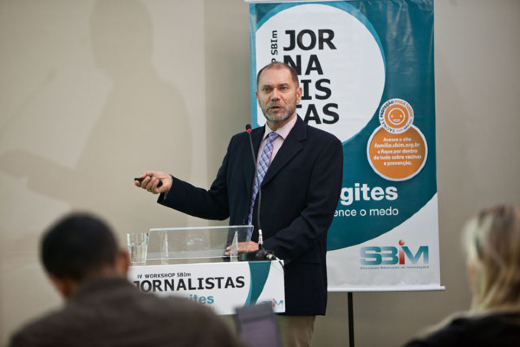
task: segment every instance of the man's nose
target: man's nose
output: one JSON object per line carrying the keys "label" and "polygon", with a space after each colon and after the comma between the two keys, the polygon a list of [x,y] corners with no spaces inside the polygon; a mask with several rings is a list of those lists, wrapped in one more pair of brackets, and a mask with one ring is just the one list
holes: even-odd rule
{"label": "man's nose", "polygon": [[277,89],[275,88],[274,87],[271,93],[271,99],[275,99],[275,100],[279,99],[279,93]]}

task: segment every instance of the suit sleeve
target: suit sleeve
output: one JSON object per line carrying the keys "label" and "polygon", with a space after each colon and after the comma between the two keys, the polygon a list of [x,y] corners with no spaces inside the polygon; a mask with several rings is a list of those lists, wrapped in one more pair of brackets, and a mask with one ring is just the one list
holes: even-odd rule
{"label": "suit sleeve", "polygon": [[229,210],[227,180],[227,173],[229,161],[229,151],[231,147],[232,139],[217,175],[209,190],[193,186],[189,183],[181,180],[172,176],[172,186],[167,194],[161,194],[157,202],[162,205],[169,207],[192,216],[206,219],[219,220],[224,220],[230,216]]}
{"label": "suit sleeve", "polygon": [[319,154],[314,161],[306,197],[304,207],[299,216],[288,227],[277,232],[275,236],[271,237],[264,242],[265,248],[273,250],[278,257],[288,262],[296,259],[314,247],[318,241],[324,240],[333,218],[335,209],[340,195],[343,175],[343,150],[341,142],[336,137],[328,137],[329,141],[322,146]]}

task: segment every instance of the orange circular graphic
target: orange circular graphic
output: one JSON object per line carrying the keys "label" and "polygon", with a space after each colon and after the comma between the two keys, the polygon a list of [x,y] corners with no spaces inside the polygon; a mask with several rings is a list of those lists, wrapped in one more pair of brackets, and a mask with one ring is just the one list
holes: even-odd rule
{"label": "orange circular graphic", "polygon": [[427,159],[427,144],[423,135],[418,128],[412,126],[402,133],[390,133],[382,127],[377,128],[372,135],[368,142],[367,151],[368,160],[374,171],[384,178],[393,181],[403,181],[411,178],[421,171]]}
{"label": "orange circular graphic", "polygon": [[383,104],[380,109],[380,113],[379,117],[381,126],[391,133],[401,133],[406,131],[411,125],[413,121],[413,110],[411,106],[405,101],[401,99],[390,99]]}

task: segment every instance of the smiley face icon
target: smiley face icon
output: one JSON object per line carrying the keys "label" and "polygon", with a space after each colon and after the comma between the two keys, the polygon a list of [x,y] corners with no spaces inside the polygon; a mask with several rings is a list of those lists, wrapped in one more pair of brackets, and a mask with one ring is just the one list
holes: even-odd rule
{"label": "smiley face icon", "polygon": [[406,117],[402,109],[398,108],[395,108],[390,111],[388,115],[388,122],[397,127],[398,127],[403,123]]}
{"label": "smiley face icon", "polygon": [[413,110],[411,106],[405,101],[401,99],[391,99],[384,103],[380,110],[380,116],[379,116],[381,125],[389,132],[394,133],[401,133],[405,131],[412,125],[413,119]]}

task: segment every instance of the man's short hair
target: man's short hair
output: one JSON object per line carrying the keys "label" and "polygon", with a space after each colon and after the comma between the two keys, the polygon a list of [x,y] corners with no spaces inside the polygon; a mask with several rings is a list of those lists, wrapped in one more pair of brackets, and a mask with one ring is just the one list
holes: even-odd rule
{"label": "man's short hair", "polygon": [[92,273],[96,272],[105,266],[113,266],[118,252],[118,245],[113,233],[108,225],[100,219],[89,214],[83,213],[75,213],[64,217],[48,229],[42,238],[41,247],[41,260],[47,272],[58,278],[66,278],[80,281]]}
{"label": "man's short hair", "polygon": [[257,77],[257,88],[258,86],[259,78],[263,71],[269,69],[274,68],[278,69],[282,68],[286,68],[290,71],[292,79],[295,83],[297,87],[299,86],[299,82],[297,72],[294,68],[287,64],[282,62],[275,61],[265,66],[258,72]]}

